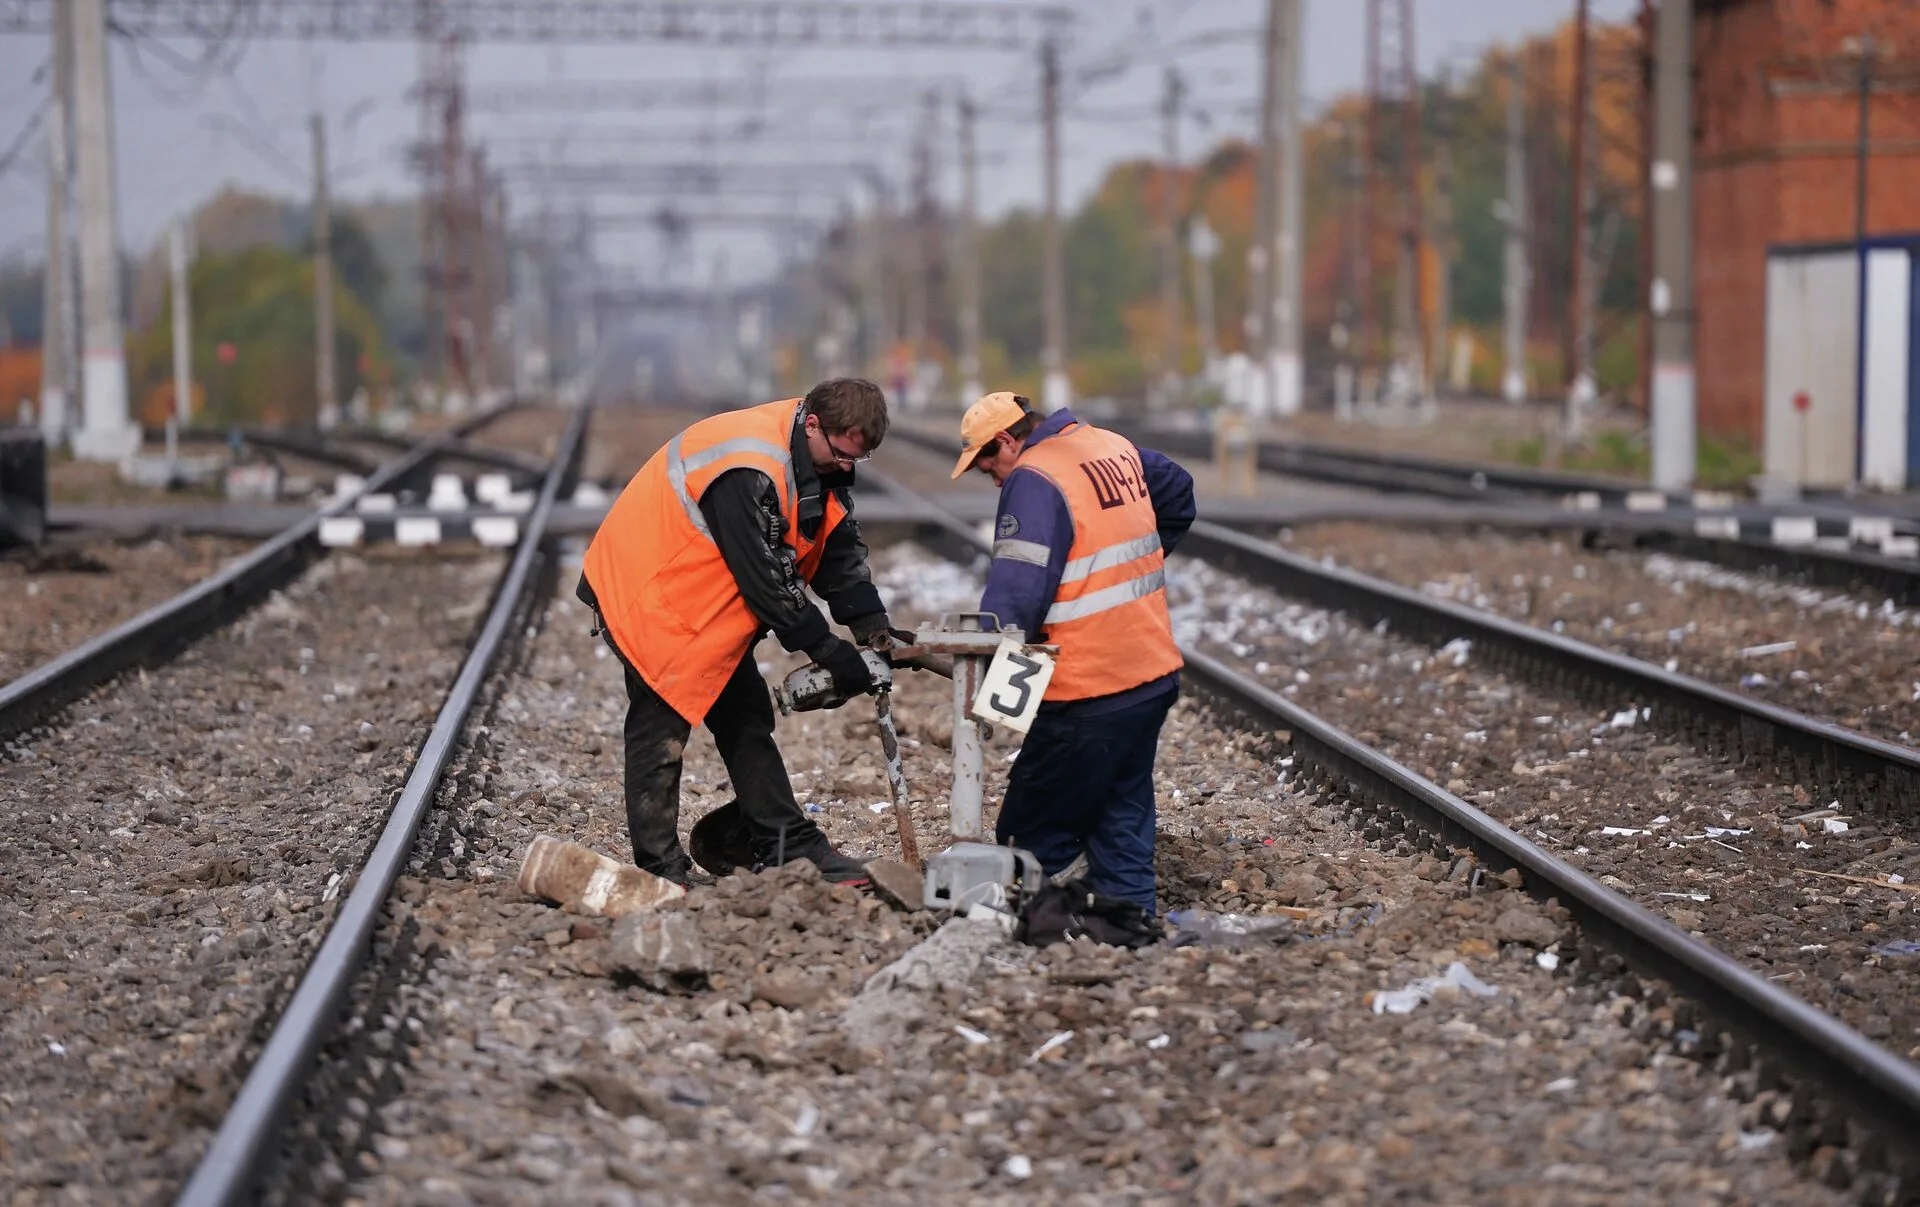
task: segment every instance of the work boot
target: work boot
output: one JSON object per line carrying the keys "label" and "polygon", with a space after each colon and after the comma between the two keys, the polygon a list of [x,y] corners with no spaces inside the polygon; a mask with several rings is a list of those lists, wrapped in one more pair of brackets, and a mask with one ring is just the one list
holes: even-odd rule
{"label": "work boot", "polygon": [[689,891],[698,887],[710,886],[717,883],[715,878],[698,869],[686,855],[682,854],[675,858],[670,858],[660,862],[642,866],[642,870],[672,882]]}
{"label": "work boot", "polygon": [[832,883],[864,885],[871,881],[865,863],[837,851],[825,836],[816,830],[814,835],[781,849],[756,843],[756,853],[759,857],[755,870],[761,871],[800,859],[813,863],[824,879]]}

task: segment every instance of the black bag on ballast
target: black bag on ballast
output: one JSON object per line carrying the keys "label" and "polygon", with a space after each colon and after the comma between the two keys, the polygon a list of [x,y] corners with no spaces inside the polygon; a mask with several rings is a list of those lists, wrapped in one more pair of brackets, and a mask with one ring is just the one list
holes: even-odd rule
{"label": "black bag on ballast", "polygon": [[1071,940],[1085,940],[1128,948],[1140,948],[1160,942],[1164,931],[1154,916],[1136,902],[1091,890],[1085,881],[1076,879],[1059,884],[1048,884],[1025,898],[1021,905],[1015,938],[1036,948]]}

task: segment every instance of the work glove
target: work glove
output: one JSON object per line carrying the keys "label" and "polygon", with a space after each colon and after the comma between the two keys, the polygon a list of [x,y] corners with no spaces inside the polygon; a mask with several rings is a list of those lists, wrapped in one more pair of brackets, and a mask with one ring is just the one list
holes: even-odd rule
{"label": "work glove", "polygon": [[843,638],[834,636],[811,653],[813,660],[829,672],[842,703],[855,696],[871,692],[875,686],[873,675],[857,647]]}
{"label": "work glove", "polygon": [[852,619],[848,622],[848,626],[858,644],[882,652],[894,646],[913,645],[916,635],[909,631],[893,627],[886,613],[882,612]]}

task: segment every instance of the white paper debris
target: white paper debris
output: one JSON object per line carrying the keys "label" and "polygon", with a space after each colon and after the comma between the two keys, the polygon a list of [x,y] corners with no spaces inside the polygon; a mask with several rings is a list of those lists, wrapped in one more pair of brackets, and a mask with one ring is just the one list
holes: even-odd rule
{"label": "white paper debris", "polygon": [[1056,1034],[1037,1048],[1029,1057],[1029,1062],[1037,1061],[1048,1053],[1062,1047],[1074,1037],[1076,1031],[1068,1030]]}
{"label": "white paper debris", "polygon": [[1742,829],[1710,826],[1705,828],[1705,835],[1710,838],[1717,838],[1735,836],[1744,836],[1751,833],[1751,829]]}
{"label": "white paper debris", "polygon": [[1549,1083],[1544,1087],[1544,1093],[1555,1094],[1569,1092],[1577,1087],[1577,1080],[1571,1077],[1563,1077]]}
{"label": "white paper debris", "polygon": [[1146,1041],[1146,1047],[1150,1050],[1161,1050],[1169,1046],[1171,1042],[1170,1034],[1162,1033]]}
{"label": "white paper debris", "polygon": [[1771,1128],[1761,1128],[1751,1132],[1743,1130],[1738,1133],[1737,1140],[1739,1148],[1743,1151],[1753,1151],[1765,1148],[1773,1142],[1778,1134]]}
{"label": "white paper debris", "polygon": [[1683,899],[1699,902],[1707,902],[1711,900],[1709,893],[1690,892],[1658,892],[1654,895],[1662,898]]}
{"label": "white paper debris", "polygon": [[1024,1181],[1032,1175],[1032,1164],[1030,1159],[1024,1155],[1016,1154],[1008,1157],[1002,1164],[1001,1171],[1005,1177],[1015,1181]]}
{"label": "white paper debris", "polygon": [[1554,952],[1542,951],[1536,955],[1535,962],[1538,966],[1548,971],[1556,970],[1560,962],[1560,957]]}
{"label": "white paper debris", "polygon": [[1797,650],[1797,640],[1787,640],[1778,642],[1768,643],[1742,648],[1738,653],[1743,657],[1758,657],[1790,652]]}
{"label": "white paper debris", "polygon": [[1493,996],[1498,990],[1479,979],[1462,963],[1455,961],[1449,965],[1444,975],[1437,977],[1420,978],[1397,990],[1375,992],[1372,997],[1372,1009],[1375,1014],[1387,1013],[1408,1014],[1432,996],[1435,991],[1443,987],[1451,987],[1475,996]]}
{"label": "white paper debris", "polygon": [[1627,827],[1606,826],[1601,828],[1600,833],[1605,836],[1616,836],[1631,837],[1650,833],[1651,831]]}
{"label": "white paper debris", "polygon": [[1822,821],[1824,832],[1832,834],[1846,833],[1850,828],[1849,823],[1835,818],[1828,818]]}
{"label": "white paper debris", "polygon": [[47,1045],[50,1053],[56,1056],[65,1056],[68,1050],[63,1044],[53,1041],[49,1041]]}
{"label": "white paper debris", "polygon": [[1615,712],[1608,723],[1607,729],[1631,728],[1636,724],[1639,718],[1638,711],[1632,708]]}
{"label": "white paper debris", "polygon": [[1464,667],[1468,661],[1472,644],[1467,638],[1454,638],[1443,645],[1438,652],[1437,658],[1449,659],[1454,668]]}
{"label": "white paper debris", "polygon": [[973,1045],[983,1045],[990,1042],[990,1037],[984,1033],[966,1026],[955,1024],[954,1032]]}

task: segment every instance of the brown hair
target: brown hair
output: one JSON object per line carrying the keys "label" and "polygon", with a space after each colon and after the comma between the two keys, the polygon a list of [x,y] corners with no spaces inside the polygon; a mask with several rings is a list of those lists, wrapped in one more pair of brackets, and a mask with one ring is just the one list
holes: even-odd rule
{"label": "brown hair", "polygon": [[819,416],[822,430],[830,434],[859,430],[865,440],[869,454],[880,446],[888,430],[889,420],[885,395],[879,386],[868,380],[856,378],[836,378],[819,383],[804,398],[804,413]]}

